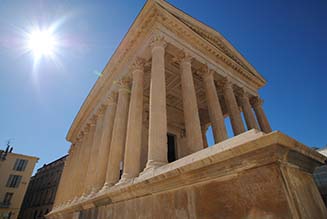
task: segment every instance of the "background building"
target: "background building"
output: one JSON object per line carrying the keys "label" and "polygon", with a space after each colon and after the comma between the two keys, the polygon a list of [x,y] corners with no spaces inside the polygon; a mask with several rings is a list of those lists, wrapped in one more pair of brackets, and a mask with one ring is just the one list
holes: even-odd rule
{"label": "background building", "polygon": [[58,186],[66,158],[66,156],[64,156],[48,164],[45,164],[42,168],[38,169],[36,174],[32,177],[30,182],[20,211],[19,218],[24,219],[43,219],[46,214],[52,209]]}
{"label": "background building", "polygon": [[0,219],[17,219],[18,215],[23,199],[25,193],[36,162],[39,158],[20,154],[12,153],[12,147],[10,150],[8,145],[6,151],[0,150]]}

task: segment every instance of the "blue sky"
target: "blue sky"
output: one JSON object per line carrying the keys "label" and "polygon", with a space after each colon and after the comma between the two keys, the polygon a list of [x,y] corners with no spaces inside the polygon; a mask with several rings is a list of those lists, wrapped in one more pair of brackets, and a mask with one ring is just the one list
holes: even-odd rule
{"label": "blue sky", "polygon": [[[10,138],[15,152],[41,157],[37,167],[54,160],[65,154],[68,150],[70,144],[65,139],[66,134],[80,107],[103,68],[144,4],[145,0],[75,1],[18,1],[1,0],[0,8],[0,148],[5,148],[6,141]],[[223,34],[268,81],[267,85],[260,90],[260,94],[265,100],[264,108],[274,130],[279,130],[307,145],[320,147],[327,144],[327,118],[326,114],[327,104],[326,80],[327,40],[327,1],[275,0],[268,1],[252,0],[247,1],[239,0],[232,1],[194,0],[170,0],[169,2]],[[61,43],[57,51],[55,60],[43,58],[35,67],[32,53],[23,53],[25,33],[37,26],[46,27],[57,23],[56,34]]]}

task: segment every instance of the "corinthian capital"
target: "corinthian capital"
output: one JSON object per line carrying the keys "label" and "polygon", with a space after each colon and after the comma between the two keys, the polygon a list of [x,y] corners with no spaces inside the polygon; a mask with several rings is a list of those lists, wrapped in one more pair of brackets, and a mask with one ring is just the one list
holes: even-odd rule
{"label": "corinthian capital", "polygon": [[218,86],[224,89],[226,89],[231,88],[232,90],[232,84],[229,78],[228,77],[224,77],[223,79],[218,81]]}
{"label": "corinthian capital", "polygon": [[132,81],[131,77],[130,76],[126,76],[124,77],[118,81],[119,91],[126,91],[130,92],[131,81]]}
{"label": "corinthian capital", "polygon": [[251,98],[250,102],[253,107],[257,107],[262,105],[264,101],[260,97],[256,96],[256,97]]}
{"label": "corinthian capital", "polygon": [[173,61],[178,63],[179,64],[184,63],[188,63],[192,64],[191,63],[193,59],[193,58],[188,52],[182,51],[178,54],[178,55],[173,58]]}
{"label": "corinthian capital", "polygon": [[167,42],[166,42],[162,33],[154,33],[152,37],[151,45],[150,43],[152,49],[158,47],[166,48],[165,47],[167,46]]}
{"label": "corinthian capital", "polygon": [[198,71],[198,73],[204,80],[212,78],[215,73],[215,71],[209,68],[207,64],[205,65],[203,65]]}
{"label": "corinthian capital", "polygon": [[145,61],[143,58],[137,57],[133,63],[132,64],[130,68],[130,70],[134,72],[136,70],[144,71]]}

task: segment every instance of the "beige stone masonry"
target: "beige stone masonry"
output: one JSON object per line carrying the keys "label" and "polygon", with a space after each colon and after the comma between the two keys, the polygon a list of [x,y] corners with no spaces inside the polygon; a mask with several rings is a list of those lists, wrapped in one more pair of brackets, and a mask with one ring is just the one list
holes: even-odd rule
{"label": "beige stone masonry", "polygon": [[103,129],[102,139],[101,145],[99,149],[99,155],[97,161],[96,183],[95,184],[97,188],[104,186],[104,185],[106,178],[107,170],[107,166],[110,150],[110,144],[111,142],[115,116],[117,104],[117,94],[118,93],[114,92],[110,94],[106,100],[107,110],[106,108],[105,114],[103,120],[104,120]]}
{"label": "beige stone masonry", "polygon": [[[303,218],[325,218],[327,212],[321,200],[318,190],[314,188],[311,180],[305,172],[313,171],[314,167],[324,162],[326,158],[291,138],[279,132],[267,134],[254,129],[183,158],[175,162],[156,168],[152,175],[133,184],[126,184],[113,187],[107,192],[101,193],[92,199],[73,208],[63,208],[56,210],[67,215],[87,205],[98,206],[104,205],[111,206],[121,202],[131,208],[129,200],[135,200],[139,197],[153,197],[150,201],[159,201],[154,196],[165,193],[176,195],[184,188],[190,187],[201,193],[205,192],[204,198],[213,198],[211,197],[228,199],[230,191],[224,191],[225,188],[236,189],[236,193],[245,198],[250,205],[242,205],[249,209],[245,212],[230,211],[226,208],[222,208],[211,202],[196,205],[191,208],[201,208],[203,211],[196,211],[195,215],[207,214],[207,218],[213,218],[218,206],[222,215],[239,215],[243,217],[248,214],[252,214],[251,208],[261,205],[260,201],[264,197],[260,194],[247,195],[248,188],[252,192],[263,187],[276,185],[280,193],[274,193],[268,201],[269,205],[265,205],[269,213],[277,218],[283,215],[311,215]],[[312,192],[306,197],[316,204],[312,205],[297,192],[307,184],[307,192]],[[238,182],[240,180],[245,188],[229,186],[229,182]],[[157,210],[164,214],[169,213],[160,201]],[[304,177],[305,182],[301,182],[292,185],[294,177]],[[136,215],[143,215],[143,204],[141,208],[134,208]],[[243,204],[233,199],[229,201],[234,207]],[[268,184],[267,178],[273,173],[273,184]],[[295,207],[302,202],[308,203],[302,208]],[[126,212],[120,212],[121,218],[128,218]],[[214,190],[210,186],[214,182],[222,187],[217,186]],[[151,206],[147,211],[152,211],[151,215],[157,213]],[[285,191],[285,185],[295,193]],[[282,211],[280,206],[274,207],[282,201]],[[175,214],[170,218],[180,218]],[[260,172],[259,176],[251,172]],[[209,205],[211,208],[202,208]],[[259,186],[254,182],[260,182]],[[201,187],[208,184],[206,188]],[[259,203],[256,199],[260,198]],[[275,172],[277,167],[279,171]],[[51,213],[55,215],[56,211]],[[97,217],[101,219],[106,217]]]}
{"label": "beige stone masonry", "polygon": [[149,124],[149,132],[148,155],[147,168],[153,168],[167,163],[167,120],[166,97],[166,90],[165,67],[165,48],[167,44],[161,34],[154,34],[151,46],[152,59],[151,72],[150,101]]}
{"label": "beige stone masonry", "polygon": [[203,80],[204,85],[206,94],[208,109],[215,143],[218,143],[228,138],[227,132],[221,108],[214,81],[214,76],[213,78],[214,71],[209,69],[210,68],[204,67],[206,68],[203,68],[201,73]]}
{"label": "beige stone masonry", "polygon": [[232,84],[229,80],[230,79],[225,78],[221,83],[223,87],[223,91],[227,108],[230,119],[232,126],[232,130],[233,128],[234,135],[238,135],[244,132],[245,131],[244,126],[240,112],[238,106],[233,89]]}
{"label": "beige stone masonry", "polygon": [[103,107],[97,114],[96,116],[96,120],[95,133],[93,141],[91,147],[90,159],[89,163],[86,177],[85,181],[86,185],[86,191],[85,191],[87,194],[94,193],[99,189],[98,186],[100,185],[94,185],[96,184],[96,180],[97,164],[99,154],[99,150],[102,143],[103,125],[104,119],[103,121],[105,107],[104,109]]}
{"label": "beige stone masonry", "polygon": [[193,78],[191,60],[192,62],[192,57],[188,54],[183,53],[180,59],[181,83],[182,91],[182,95],[184,115],[184,121],[185,125],[187,142],[187,146],[189,150],[189,153],[193,153],[202,149],[203,149],[203,142],[202,138],[200,122],[199,117],[198,107],[195,90]]}
{"label": "beige stone masonry", "polygon": [[145,59],[137,58],[132,67],[132,74],[133,80],[132,84],[131,97],[129,108],[128,124],[127,128],[126,145],[125,149],[124,166],[121,182],[125,181],[137,176],[140,172],[140,165],[142,141],[142,127],[143,117],[142,119],[143,111],[143,101],[144,79],[144,69]]}
{"label": "beige stone masonry", "polygon": [[105,186],[112,186],[118,182],[120,175],[120,167],[123,160],[124,152],[126,137],[127,125],[129,105],[130,93],[130,78],[127,77],[119,81],[118,101],[117,106],[111,142],[110,145],[110,150],[107,169],[106,184]]}
{"label": "beige stone masonry", "polygon": [[87,172],[91,157],[92,145],[94,140],[95,132],[96,128],[94,119],[87,125],[85,132],[87,133],[85,141],[83,141],[82,148],[82,155],[79,161],[79,167],[81,171],[77,171],[78,173],[75,180],[76,184],[74,184],[74,187],[76,187],[76,192],[74,195],[81,198],[82,200],[87,194],[87,185],[85,181],[85,180],[87,176]]}
{"label": "beige stone masonry", "polygon": [[249,98],[249,95],[243,90],[245,89],[241,89],[239,93],[240,94],[240,98],[243,112],[244,116],[247,126],[248,130],[253,129],[259,129],[258,125],[255,118],[254,114],[252,110]]}
{"label": "beige stone masonry", "polygon": [[268,120],[262,107],[263,101],[263,100],[258,97],[255,97],[251,99],[254,110],[256,114],[257,119],[261,129],[263,132],[268,133],[272,131]]}

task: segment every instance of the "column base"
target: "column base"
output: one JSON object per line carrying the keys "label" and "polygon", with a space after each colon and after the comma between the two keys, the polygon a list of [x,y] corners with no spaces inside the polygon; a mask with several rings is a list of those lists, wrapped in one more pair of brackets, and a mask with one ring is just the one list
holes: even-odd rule
{"label": "column base", "polygon": [[120,186],[118,185],[124,185],[133,183],[134,179],[134,177],[130,177],[128,174],[124,173],[118,183],[114,185]]}
{"label": "column base", "polygon": [[143,172],[147,171],[149,169],[155,169],[168,163],[168,162],[159,161],[149,160],[146,165],[146,167]]}
{"label": "column base", "polygon": [[103,186],[98,193],[101,193],[105,192],[111,188],[109,187],[111,187],[115,184],[109,183],[106,182]]}
{"label": "column base", "polygon": [[77,200],[80,202],[85,201],[86,200],[88,195],[86,194],[88,193],[83,193],[79,199]]}
{"label": "column base", "polygon": [[146,165],[146,167],[139,175],[139,177],[135,178],[135,181],[144,180],[146,178],[152,177],[154,174],[155,169],[156,169],[162,166],[167,164],[169,162],[165,162],[159,161],[149,160]]}
{"label": "column base", "polygon": [[77,203],[79,198],[77,197],[79,196],[74,196],[76,197],[72,200],[71,204],[73,204]]}
{"label": "column base", "polygon": [[88,194],[87,198],[90,198],[94,196],[99,190],[98,188],[94,187],[90,190],[92,191]]}

